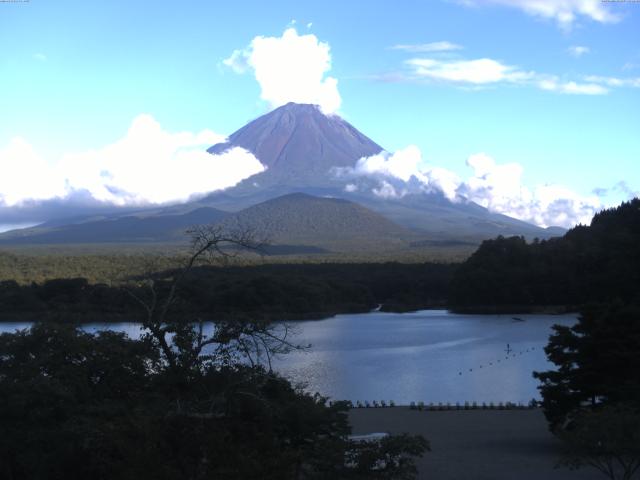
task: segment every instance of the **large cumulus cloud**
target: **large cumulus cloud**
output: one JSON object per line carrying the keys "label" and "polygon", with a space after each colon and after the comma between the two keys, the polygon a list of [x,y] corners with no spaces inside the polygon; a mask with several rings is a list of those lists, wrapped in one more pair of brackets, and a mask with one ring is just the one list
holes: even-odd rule
{"label": "large cumulus cloud", "polygon": [[[138,206],[182,202],[194,196],[232,186],[247,177],[264,170],[264,166],[249,152],[240,148],[234,148],[220,155],[210,155],[205,151],[208,146],[224,140],[223,136],[208,130],[197,132],[168,132],[151,115],[143,114],[134,118],[125,135],[113,143],[94,150],[64,154],[60,159],[45,159],[23,138],[14,138],[4,148],[0,148],[0,209],[12,208],[16,213],[22,208],[33,212],[39,202],[47,202],[83,197],[85,202],[119,206]],[[0,223],[6,223],[5,219],[0,218]]]}
{"label": "large cumulus cloud", "polygon": [[[335,169],[335,174],[351,182],[347,184],[346,190],[352,192],[366,188],[373,194],[389,199],[400,198],[408,194],[419,192],[437,192],[454,202],[472,201],[494,212],[503,214],[542,226],[555,226],[570,227],[580,223],[589,223],[594,213],[604,206],[597,195],[581,195],[561,185],[550,184],[530,187],[523,180],[524,168],[516,162],[500,164],[484,152],[468,156],[465,164],[473,171],[465,180],[451,170],[426,163],[419,148],[412,145],[393,153],[383,152],[373,156],[361,158],[353,168]],[[375,184],[357,184],[355,179],[366,178],[375,180]]]}
{"label": "large cumulus cloud", "polygon": [[269,103],[274,108],[290,102],[318,104],[325,113],[333,113],[340,107],[341,98],[337,88],[337,80],[333,77],[325,75],[331,70],[331,57],[329,44],[321,41],[313,34],[299,35],[294,28],[287,28],[280,37],[256,36],[245,49],[235,50],[223,63],[237,73],[252,72],[261,88],[261,98]]}

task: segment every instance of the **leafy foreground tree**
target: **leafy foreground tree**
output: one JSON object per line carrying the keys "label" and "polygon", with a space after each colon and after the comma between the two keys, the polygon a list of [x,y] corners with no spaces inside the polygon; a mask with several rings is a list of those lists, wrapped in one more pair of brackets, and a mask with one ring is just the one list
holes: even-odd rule
{"label": "leafy foreground tree", "polygon": [[560,437],[568,448],[567,453],[560,463],[574,469],[587,465],[595,468],[611,479],[632,480],[640,470],[640,414],[636,408],[623,405],[607,406],[597,410],[583,412],[575,420],[575,425],[571,428],[561,432]]}
{"label": "leafy foreground tree", "polygon": [[554,326],[555,331],[545,349],[549,360],[557,366],[557,371],[535,372],[534,376],[542,382],[540,389],[543,399],[543,408],[551,429],[565,444],[569,452],[561,463],[577,468],[583,465],[593,466],[612,479],[632,479],[638,471],[640,460],[640,379],[637,368],[640,363],[640,308],[631,305],[614,304],[587,308],[583,311],[577,324],[572,327]]}
{"label": "leafy foreground tree", "polygon": [[414,478],[416,473],[414,458],[423,454],[429,445],[421,436],[390,436],[375,444],[350,442],[346,403],[327,404],[325,397],[305,393],[271,371],[269,360],[273,354],[297,347],[288,341],[286,328],[247,320],[222,323],[209,328],[201,321],[175,321],[166,314],[179,298],[180,280],[202,255],[226,255],[224,243],[251,247],[248,237],[223,235],[221,231],[205,228],[194,233],[194,252],[183,270],[176,273],[169,283],[147,279],[148,296],[136,298],[145,309],[142,337],[137,341],[117,332],[88,333],[69,325],[37,324],[27,331],[0,335],[0,477],[13,480],[32,479],[257,479]]}

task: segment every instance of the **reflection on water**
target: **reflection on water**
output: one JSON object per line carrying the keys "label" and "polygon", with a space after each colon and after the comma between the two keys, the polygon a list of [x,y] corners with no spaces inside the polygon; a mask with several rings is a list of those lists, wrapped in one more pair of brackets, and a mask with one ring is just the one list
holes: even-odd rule
{"label": "reflection on water", "polygon": [[[320,321],[292,322],[295,330],[295,342],[301,345],[311,344],[311,348],[279,357],[273,367],[296,383],[304,383],[307,389],[336,399],[363,400],[393,400],[398,404],[406,404],[412,401],[437,402],[527,402],[532,398],[540,398],[531,371],[551,369],[543,351],[553,324],[573,325],[577,316],[521,315],[522,321],[516,321],[509,315],[456,315],[441,310],[398,314],[374,312],[366,314],[342,315]],[[92,332],[103,329],[123,331],[135,339],[140,335],[139,325],[132,323],[90,324],[84,328]],[[13,331],[29,326],[24,323],[0,323],[0,331]],[[507,343],[513,351],[506,353]]]}
{"label": "reflection on water", "polygon": [[[309,391],[317,391],[334,399],[365,400],[391,400],[404,404],[414,401],[437,402],[526,402],[539,396],[531,371],[551,369],[543,351],[553,324],[573,325],[577,316],[521,315],[522,321],[514,321],[510,315],[457,315],[442,311],[422,311],[407,314],[373,313],[357,315],[342,315],[316,322],[297,322],[299,344],[311,343],[313,347],[304,352],[294,352],[277,360],[275,368],[294,381],[305,382]],[[507,342],[512,351],[507,355]]]}

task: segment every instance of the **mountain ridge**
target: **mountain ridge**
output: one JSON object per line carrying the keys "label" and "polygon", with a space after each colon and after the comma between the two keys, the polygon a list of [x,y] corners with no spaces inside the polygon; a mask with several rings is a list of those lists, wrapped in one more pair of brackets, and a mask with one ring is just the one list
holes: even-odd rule
{"label": "mountain ridge", "polygon": [[[362,205],[409,229],[415,230],[439,240],[460,240],[480,242],[484,239],[500,235],[522,235],[528,238],[546,238],[562,233],[556,229],[548,230],[508,216],[492,212],[473,202],[451,202],[439,191],[417,191],[399,198],[383,198],[373,192],[381,185],[380,180],[366,177],[343,178],[335,174],[336,170],[355,167],[359,159],[385,151],[380,146],[338,116],[326,116],[314,105],[289,103],[250,122],[232,134],[226,142],[212,146],[207,150],[215,155],[233,147],[245,148],[267,167],[266,171],[256,174],[221,192],[213,192],[202,200],[205,204],[232,211],[287,194],[301,192],[313,195],[344,198]],[[311,156],[299,151],[295,157],[282,154],[284,147],[276,152],[264,147],[263,139],[275,142],[289,134],[291,116],[301,117],[295,123],[295,134],[304,139],[322,139],[324,131],[335,133],[324,143],[307,142],[306,147],[313,146]],[[340,157],[329,157],[326,143],[340,150]],[[351,182],[359,183],[355,191],[348,191],[347,186]]]}
{"label": "mountain ridge", "polygon": [[[472,202],[451,202],[439,191],[428,191],[415,184],[408,194],[386,197],[377,194],[384,179],[373,177],[344,177],[335,173],[341,169],[353,169],[362,158],[383,152],[383,148],[340,117],[324,115],[316,105],[289,103],[253,120],[229,136],[226,142],[216,144],[207,149],[210,154],[218,154],[235,147],[245,148],[266,166],[266,170],[246,178],[235,186],[208,194],[196,201],[170,206],[158,206],[119,214],[113,213],[51,221],[33,228],[17,230],[0,235],[0,243],[45,243],[46,239],[59,243],[98,242],[101,235],[107,242],[143,242],[174,241],[181,237],[181,230],[190,224],[218,222],[227,216],[231,218],[252,207],[290,194],[303,194],[321,198],[343,199],[358,207],[334,209],[334,217],[328,222],[329,207],[318,210],[325,228],[320,229],[336,237],[357,237],[339,215],[375,218],[359,208],[374,212],[376,221],[382,226],[380,232],[393,232],[402,240],[385,244],[405,245],[408,237],[415,243],[479,243],[483,240],[501,235],[506,236],[521,235],[529,239],[551,237],[563,232],[556,228],[545,229],[489,210]],[[307,209],[307,216],[314,216],[315,200],[295,195],[286,201],[267,204],[270,217],[280,218],[290,231],[288,242],[282,229],[278,230],[278,240],[284,243],[314,240],[304,236],[285,214],[273,212],[274,205],[295,212]],[[296,213],[295,218],[309,229],[309,219]],[[339,239],[333,242],[325,235],[323,244],[332,243],[341,249]],[[253,222],[260,224],[263,220],[243,212],[244,217],[251,216]],[[377,232],[371,223],[364,222],[367,231]],[[345,231],[335,230],[335,225],[344,225]],[[389,239],[393,236],[386,233],[382,237]]]}

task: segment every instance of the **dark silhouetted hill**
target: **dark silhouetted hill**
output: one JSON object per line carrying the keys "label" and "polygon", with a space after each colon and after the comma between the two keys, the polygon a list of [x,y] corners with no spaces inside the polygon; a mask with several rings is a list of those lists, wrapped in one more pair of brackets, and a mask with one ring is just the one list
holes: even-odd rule
{"label": "dark silhouetted hill", "polygon": [[483,242],[479,249],[465,262],[457,272],[452,283],[450,303],[459,310],[484,306],[528,308],[549,305],[562,305],[579,306],[590,302],[619,301],[626,303],[640,303],[640,200],[636,199],[596,214],[589,226],[577,226],[566,233],[563,237],[527,243],[522,237],[500,238]]}

